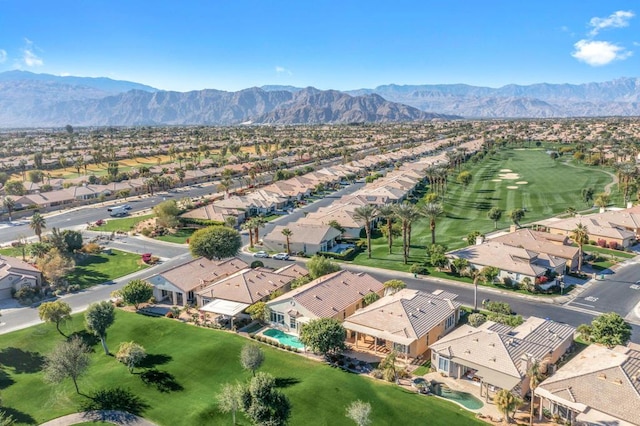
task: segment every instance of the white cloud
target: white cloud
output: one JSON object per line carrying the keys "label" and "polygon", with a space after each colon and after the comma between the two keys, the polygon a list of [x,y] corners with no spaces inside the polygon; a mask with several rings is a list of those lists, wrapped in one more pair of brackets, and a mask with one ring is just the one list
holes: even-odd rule
{"label": "white cloud", "polygon": [[292,72],[289,70],[281,66],[276,66],[275,69],[276,73],[281,74],[286,74],[290,76],[292,75]]}
{"label": "white cloud", "polygon": [[7,58],[7,54],[6,50],[2,49],[0,49],[0,63],[1,63],[5,62]]}
{"label": "white cloud", "polygon": [[41,66],[44,64],[43,60],[34,53],[34,46],[32,41],[25,37],[25,46],[22,50],[23,55],[22,60],[26,66],[31,67]]}
{"label": "white cloud", "polygon": [[606,65],[615,60],[622,60],[626,59],[632,55],[632,52],[625,50],[625,48],[606,41],[601,41],[585,40],[583,39],[574,44],[575,50],[572,54],[573,57],[592,66],[601,66]]}
{"label": "white cloud", "polygon": [[604,18],[596,17],[591,18],[589,25],[593,29],[589,32],[592,37],[598,34],[600,30],[608,28],[618,28],[627,27],[629,24],[629,20],[635,16],[634,11],[617,11],[609,16]]}

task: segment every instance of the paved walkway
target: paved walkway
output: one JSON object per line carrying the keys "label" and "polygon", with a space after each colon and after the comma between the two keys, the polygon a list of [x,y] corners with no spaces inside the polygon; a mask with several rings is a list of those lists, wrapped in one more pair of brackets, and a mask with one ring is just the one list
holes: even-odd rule
{"label": "paved walkway", "polygon": [[99,411],[93,411],[76,413],[54,419],[45,423],[41,424],[41,426],[65,426],[92,421],[102,421],[112,423],[117,425],[138,426],[156,426],[156,424],[140,417],[126,412],[118,411],[103,410]]}

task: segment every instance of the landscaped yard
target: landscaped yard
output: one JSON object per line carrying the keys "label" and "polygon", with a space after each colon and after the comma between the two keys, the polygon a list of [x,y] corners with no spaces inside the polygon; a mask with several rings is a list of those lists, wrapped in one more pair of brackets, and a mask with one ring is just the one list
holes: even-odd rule
{"label": "landscaped yard", "polygon": [[[0,249],[0,255],[8,256],[17,258],[22,259],[22,253],[23,247],[12,247],[11,246]],[[25,258],[28,260],[30,256],[28,250],[28,246],[24,246],[25,254]]]}
{"label": "landscaped yard", "polygon": [[165,235],[154,237],[157,239],[163,241],[181,244],[185,244],[188,238],[190,238],[193,233],[198,229],[195,228],[181,228],[177,229],[175,233],[169,233]]}
{"label": "landscaped yard", "polygon": [[[600,169],[583,167],[574,168],[553,160],[542,150],[508,150],[498,152],[493,158],[487,157],[475,165],[467,162],[467,169],[473,174],[473,182],[466,188],[455,182],[455,172],[451,177],[443,204],[444,214],[437,219],[436,242],[451,250],[467,245],[465,236],[474,231],[488,233],[494,231],[494,223],[487,217],[487,213],[494,205],[504,210],[503,217],[498,224],[498,228],[506,228],[512,223],[508,218],[508,212],[516,208],[526,208],[525,224],[561,213],[571,206],[579,210],[587,207],[581,198],[581,190],[585,187],[593,187],[596,193],[601,192],[606,184],[611,182],[611,177]],[[372,240],[372,259],[367,259],[366,250],[354,259],[354,263],[396,270],[407,271],[410,265],[403,265],[401,237],[394,239],[394,255],[388,255],[386,238],[380,236]],[[431,244],[431,238],[428,219],[423,218],[412,225],[411,263],[426,261],[426,248]],[[433,270],[433,276],[441,275]]]}
{"label": "landscaped yard", "polygon": [[112,249],[110,254],[103,253],[96,255],[90,255],[83,261],[77,262],[76,267],[72,273],[67,276],[69,283],[79,285],[83,288],[89,287],[109,281],[129,274],[148,267],[147,265],[139,263],[140,259],[140,255],[135,254]]}
{"label": "landscaped yard", "polygon": [[101,226],[91,227],[90,229],[94,231],[115,232],[120,231],[127,232],[133,229],[138,223],[151,218],[155,216],[154,214],[150,214],[146,215],[128,217],[117,219],[112,219],[114,218],[107,219],[106,223]]}
{"label": "landscaped yard", "polygon": [[[214,397],[224,383],[246,382],[252,374],[241,369],[239,358],[240,348],[249,341],[235,334],[190,326],[165,318],[154,318],[118,311],[115,323],[109,330],[107,341],[112,352],[116,352],[120,342],[134,341],[144,346],[148,354],[147,368],[156,368],[155,381],[144,384],[140,374],[130,374],[125,366],[103,352],[98,341],[94,340],[90,370],[79,381],[80,392],[89,396],[100,390],[122,387],[133,396],[125,401],[143,416],[160,425],[231,425],[231,415],[218,413]],[[352,425],[352,421],[345,417],[346,406],[357,399],[371,403],[373,425],[401,424],[406,425],[482,425],[481,421],[474,418],[473,414],[451,403],[435,398],[427,398],[395,386],[345,372],[295,354],[263,346],[266,359],[260,371],[269,372],[277,378],[282,390],[292,402],[290,425]],[[59,385],[45,383],[41,372],[44,355],[63,339],[51,324],[45,324],[0,336],[0,360],[3,376],[3,408],[23,423],[38,424],[50,419],[78,411],[88,397],[76,394],[71,380]],[[67,335],[83,331],[84,318],[77,314],[70,323],[63,325],[62,329]],[[249,425],[248,421],[240,414],[238,424]]]}

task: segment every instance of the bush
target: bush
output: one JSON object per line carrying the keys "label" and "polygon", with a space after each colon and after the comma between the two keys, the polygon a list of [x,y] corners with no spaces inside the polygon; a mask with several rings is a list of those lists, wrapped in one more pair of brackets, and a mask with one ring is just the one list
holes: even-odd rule
{"label": "bush", "polygon": [[589,240],[588,244],[591,245],[596,245],[596,241],[594,240]]}
{"label": "bush", "polygon": [[37,288],[25,286],[27,287],[22,287],[15,292],[14,297],[21,302],[26,303],[31,303],[32,300],[38,298],[38,292]]}
{"label": "bush", "polygon": [[511,313],[511,309],[509,304],[505,302],[490,301],[486,303],[484,307],[489,311],[495,313],[506,315],[510,315]]}
{"label": "bush", "polygon": [[150,237],[152,233],[152,230],[150,228],[146,227],[141,230],[141,234],[146,237]]}
{"label": "bush", "polygon": [[429,271],[426,265],[417,263],[413,263],[410,268],[410,272],[414,274],[427,275],[429,274]]}
{"label": "bush", "polygon": [[[182,217],[178,220],[184,225],[190,224],[204,226],[206,227],[211,226],[217,226],[224,225],[224,222],[217,221],[213,220],[202,219],[192,218],[184,218]],[[201,207],[197,205],[196,205],[196,207]]]}
{"label": "bush", "polygon": [[509,277],[504,277],[503,280],[503,284],[508,287],[512,287],[513,285],[513,280]]}
{"label": "bush", "polygon": [[174,318],[173,312],[170,311],[166,313],[165,316],[165,317],[170,318]]}
{"label": "bush", "polygon": [[250,265],[250,266],[252,269],[260,267],[264,267],[264,263],[263,262],[259,260],[254,260]]}
{"label": "bush", "polygon": [[382,379],[383,377],[383,371],[379,369],[375,369],[371,371],[372,378],[373,377],[377,379]]}
{"label": "bush", "polygon": [[597,245],[602,248],[606,248],[607,244],[606,240],[602,239],[598,239],[597,241]]}
{"label": "bush", "polygon": [[88,243],[83,246],[81,250],[83,253],[94,254],[98,254],[100,253],[102,249],[100,245],[96,243]]}
{"label": "bush", "polygon": [[468,321],[469,325],[474,326],[472,327],[477,327],[484,323],[487,319],[486,316],[480,313],[474,313],[469,316]]}

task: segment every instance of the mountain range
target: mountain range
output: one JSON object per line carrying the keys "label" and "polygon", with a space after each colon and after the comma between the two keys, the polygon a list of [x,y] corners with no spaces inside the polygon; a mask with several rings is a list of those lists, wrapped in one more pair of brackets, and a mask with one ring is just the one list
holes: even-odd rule
{"label": "mountain range", "polygon": [[59,127],[68,124],[75,126],[193,125],[277,124],[304,124],[444,120],[460,118],[534,118],[600,116],[640,116],[640,78],[623,78],[603,83],[510,85],[498,88],[480,87],[461,84],[435,85],[385,85],[374,88],[346,91],[322,90],[289,86],[265,86],[232,92],[210,89],[186,92],[163,91],[143,84],[109,79],[38,74],[22,71],[0,72],[0,127]]}

